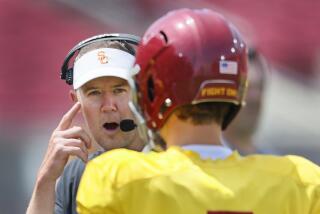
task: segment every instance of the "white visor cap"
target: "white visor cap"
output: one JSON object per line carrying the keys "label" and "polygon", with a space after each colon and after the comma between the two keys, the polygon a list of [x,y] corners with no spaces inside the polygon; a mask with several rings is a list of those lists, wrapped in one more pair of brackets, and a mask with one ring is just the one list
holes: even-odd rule
{"label": "white visor cap", "polygon": [[73,76],[73,86],[76,90],[89,81],[99,77],[103,77],[108,76],[117,77],[130,81],[134,75],[138,73],[140,69],[138,65],[134,66],[135,58],[134,56],[124,51],[118,49],[110,48],[100,48],[89,52],[80,57],[75,63],[74,67]]}

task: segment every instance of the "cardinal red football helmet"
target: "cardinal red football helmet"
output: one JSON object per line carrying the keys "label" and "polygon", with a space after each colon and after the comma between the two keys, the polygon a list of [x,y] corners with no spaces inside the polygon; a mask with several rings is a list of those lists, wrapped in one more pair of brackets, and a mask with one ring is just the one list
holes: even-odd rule
{"label": "cardinal red football helmet", "polygon": [[203,102],[225,102],[233,104],[230,111],[224,119],[221,129],[225,129],[230,122],[235,116],[243,104],[245,91],[247,84],[247,61],[246,46],[236,28],[230,23],[220,14],[207,9],[196,10],[186,9],[181,9],[170,12],[152,24],[143,36],[142,41],[137,51],[136,62],[142,68],[136,78],[136,84],[138,88],[138,102],[147,124],[147,126],[153,130],[157,130],[162,127],[164,122],[173,110],[178,107],[187,104],[195,104]]}

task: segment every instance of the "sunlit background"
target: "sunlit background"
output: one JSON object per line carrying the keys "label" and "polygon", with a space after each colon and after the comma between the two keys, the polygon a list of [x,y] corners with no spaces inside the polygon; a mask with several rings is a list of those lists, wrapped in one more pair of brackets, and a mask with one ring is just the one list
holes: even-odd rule
{"label": "sunlit background", "polygon": [[0,0],[0,150],[0,213],[23,213],[30,198],[36,175],[45,151],[51,133],[71,103],[68,93],[69,87],[59,79],[60,66],[69,49],[82,39],[96,34],[116,32],[142,35],[150,23],[170,10],[183,7],[200,8],[207,7],[221,12],[238,26],[249,44],[253,45],[264,55],[271,65],[271,70],[268,76],[263,112],[255,142],[259,147],[282,154],[299,154],[320,164],[320,93],[320,12],[320,1],[314,0],[299,1],[295,0],[241,0],[94,0]]}

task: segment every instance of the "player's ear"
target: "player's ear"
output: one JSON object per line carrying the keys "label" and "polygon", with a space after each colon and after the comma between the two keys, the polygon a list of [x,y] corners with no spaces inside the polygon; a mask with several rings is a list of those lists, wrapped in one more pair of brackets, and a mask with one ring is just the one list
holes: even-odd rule
{"label": "player's ear", "polygon": [[69,91],[69,93],[70,97],[73,102],[77,102],[78,100],[77,96],[76,91],[72,89],[72,90]]}

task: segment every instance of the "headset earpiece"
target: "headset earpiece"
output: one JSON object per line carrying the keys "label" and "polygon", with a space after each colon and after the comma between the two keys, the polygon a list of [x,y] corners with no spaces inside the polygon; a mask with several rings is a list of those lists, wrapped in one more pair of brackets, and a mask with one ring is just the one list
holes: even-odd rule
{"label": "headset earpiece", "polygon": [[69,68],[66,73],[66,79],[65,79],[67,84],[72,85],[73,83],[73,68]]}

